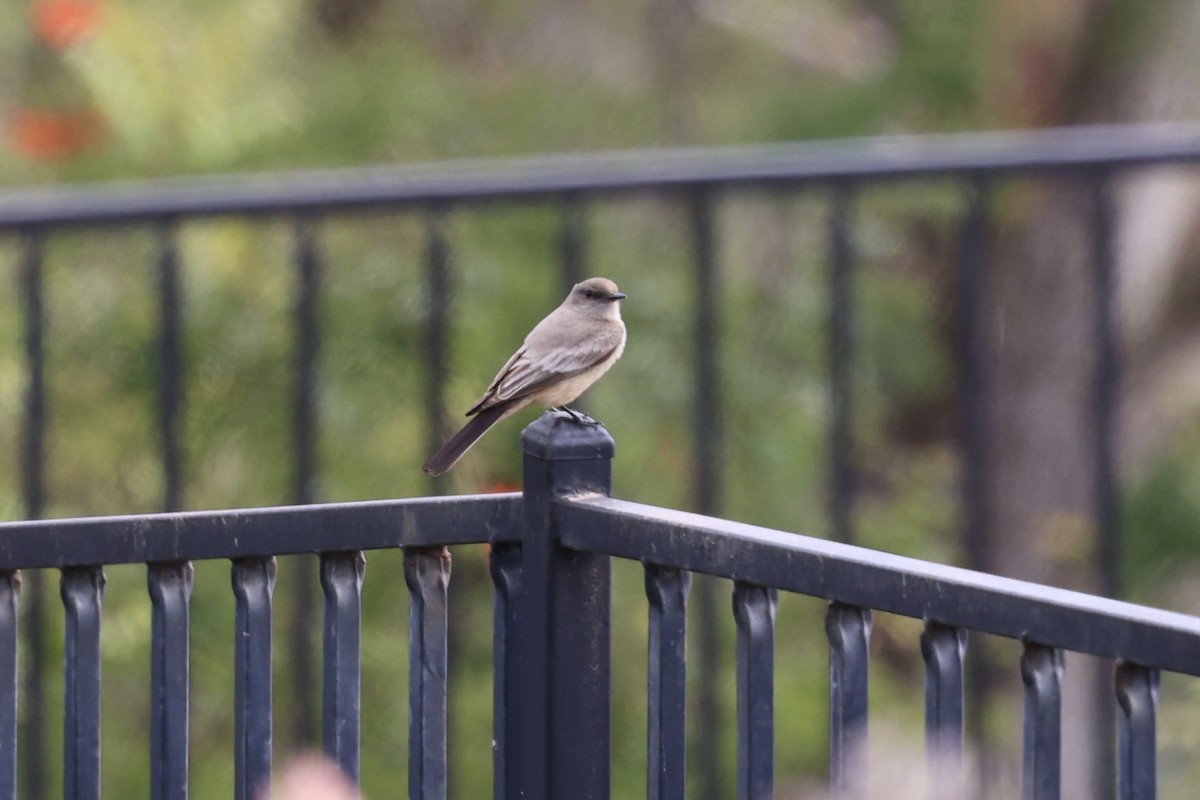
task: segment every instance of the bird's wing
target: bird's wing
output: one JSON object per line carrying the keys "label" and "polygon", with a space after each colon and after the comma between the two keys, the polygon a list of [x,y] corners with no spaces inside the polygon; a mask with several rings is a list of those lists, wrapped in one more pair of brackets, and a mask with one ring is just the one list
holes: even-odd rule
{"label": "bird's wing", "polygon": [[557,341],[541,347],[533,335],[509,360],[497,375],[483,396],[467,414],[470,415],[492,406],[534,393],[552,382],[579,374],[608,358],[621,345],[623,330],[615,326],[597,335],[593,335],[581,340],[567,342]]}

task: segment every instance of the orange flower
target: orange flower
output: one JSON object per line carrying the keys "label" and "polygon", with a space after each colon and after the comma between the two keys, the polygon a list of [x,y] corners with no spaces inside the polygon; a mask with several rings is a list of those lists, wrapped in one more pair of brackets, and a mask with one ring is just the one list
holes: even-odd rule
{"label": "orange flower", "polygon": [[37,161],[52,161],[66,159],[79,155],[103,136],[103,121],[99,114],[89,109],[65,110],[55,110],[24,108],[13,113],[5,123],[5,136],[11,148],[27,158]]}
{"label": "orange flower", "polygon": [[96,0],[36,0],[31,7],[31,22],[36,35],[51,48],[61,51],[94,33],[99,26],[101,13],[100,3]]}

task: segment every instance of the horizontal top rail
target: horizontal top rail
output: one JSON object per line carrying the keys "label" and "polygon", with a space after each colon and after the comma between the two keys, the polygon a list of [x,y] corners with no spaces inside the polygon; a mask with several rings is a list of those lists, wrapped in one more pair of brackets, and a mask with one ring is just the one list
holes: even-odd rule
{"label": "horizontal top rail", "polygon": [[558,507],[562,543],[570,548],[684,569],[970,629],[1193,675],[1200,675],[1200,618],[881,552],[860,547],[695,514],[592,495],[564,500]]}
{"label": "horizontal top rail", "polygon": [[521,493],[491,494],[233,510],[47,520],[0,523],[0,570],[233,558],[416,546],[436,546],[520,539]]}
{"label": "horizontal top rail", "polygon": [[307,211],[325,212],[420,203],[531,199],[580,192],[607,193],[713,185],[744,186],[862,178],[877,180],[962,173],[1097,168],[1200,161],[1200,125],[1192,123],[1068,127],[1045,130],[867,138],[751,146],[650,150],[449,162],[280,174],[245,174],[0,192],[0,229],[169,219],[177,216],[246,215]]}

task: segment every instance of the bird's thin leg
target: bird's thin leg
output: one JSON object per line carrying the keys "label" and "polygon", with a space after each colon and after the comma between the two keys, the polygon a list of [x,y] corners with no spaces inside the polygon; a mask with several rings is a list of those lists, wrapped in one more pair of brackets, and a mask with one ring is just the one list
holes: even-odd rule
{"label": "bird's thin leg", "polygon": [[592,427],[597,427],[600,423],[593,418],[588,414],[566,406],[562,408],[578,423]]}
{"label": "bird's thin leg", "polygon": [[577,412],[565,405],[559,405],[552,408],[549,410],[556,414],[567,416],[576,422],[580,422]]}

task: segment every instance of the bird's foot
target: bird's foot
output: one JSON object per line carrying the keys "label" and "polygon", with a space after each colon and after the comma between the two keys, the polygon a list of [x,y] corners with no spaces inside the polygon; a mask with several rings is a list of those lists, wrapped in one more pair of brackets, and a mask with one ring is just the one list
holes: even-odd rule
{"label": "bird's foot", "polygon": [[578,424],[584,425],[590,427],[599,427],[602,425],[589,415],[564,405],[555,408],[554,410],[565,414]]}

